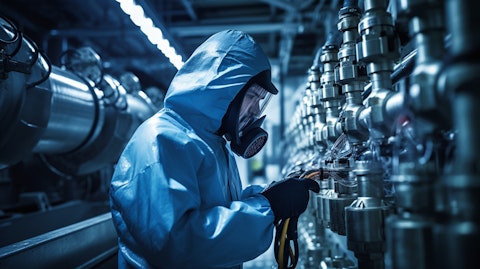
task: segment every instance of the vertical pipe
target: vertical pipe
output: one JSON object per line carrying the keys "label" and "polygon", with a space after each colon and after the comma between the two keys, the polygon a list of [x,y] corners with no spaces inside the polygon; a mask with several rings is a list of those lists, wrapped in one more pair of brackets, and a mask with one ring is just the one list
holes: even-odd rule
{"label": "vertical pipe", "polygon": [[393,131],[391,120],[387,120],[388,116],[384,111],[384,106],[388,98],[393,94],[392,85],[391,74],[393,70],[394,62],[399,57],[399,42],[394,30],[393,20],[391,14],[386,11],[386,0],[365,0],[364,5],[365,11],[358,27],[361,38],[356,47],[358,60],[366,65],[367,73],[370,79],[372,86],[372,92],[366,105],[370,110],[369,128],[371,136],[375,139],[381,139],[392,135]]}
{"label": "vertical pipe", "polygon": [[480,114],[480,94],[478,90],[480,69],[480,59],[478,49],[480,45],[480,37],[474,28],[477,23],[478,16],[474,1],[462,0],[446,0],[446,26],[452,38],[452,42],[448,52],[448,59],[444,64],[439,81],[441,86],[453,96],[453,120],[456,133],[456,150],[451,174],[445,175],[442,179],[441,185],[443,192],[443,205],[441,213],[443,217],[436,228],[436,243],[438,255],[437,268],[476,268],[480,262],[480,255],[474,250],[480,240],[480,170],[480,162],[478,156],[480,149],[480,123],[476,117]]}
{"label": "vertical pipe", "polygon": [[[434,254],[433,231],[435,223],[435,203],[434,196],[440,175],[438,162],[431,156],[427,156],[426,160],[421,160],[424,156],[418,151],[419,146],[432,145],[440,145],[438,130],[442,130],[448,121],[440,115],[445,115],[448,110],[446,106],[439,106],[441,101],[435,87],[435,82],[441,66],[444,48],[443,40],[444,20],[442,0],[398,0],[397,3],[400,7],[399,15],[409,22],[409,32],[415,43],[416,52],[416,60],[414,69],[407,82],[407,107],[415,117],[405,116],[405,123],[412,123],[399,128],[396,137],[398,149],[394,155],[395,163],[394,172],[391,178],[395,187],[395,195],[397,214],[390,216],[387,220],[387,268],[402,269],[416,268],[421,269],[435,269]],[[441,148],[437,146],[433,151],[442,152]],[[418,141],[417,144],[410,142],[413,140]],[[401,150],[408,152],[400,154]],[[413,139],[407,138],[413,135]]]}

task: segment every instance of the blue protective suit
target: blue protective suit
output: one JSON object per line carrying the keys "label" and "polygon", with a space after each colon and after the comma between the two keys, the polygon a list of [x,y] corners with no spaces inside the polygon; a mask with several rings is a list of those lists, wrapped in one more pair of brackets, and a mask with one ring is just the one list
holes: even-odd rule
{"label": "blue protective suit", "polygon": [[268,249],[273,239],[274,216],[268,201],[260,192],[263,188],[259,186],[251,186],[243,190],[234,157],[224,138],[216,134],[230,103],[251,77],[271,67],[262,49],[247,35],[241,32],[228,30],[215,34],[198,48],[175,76],[166,95],[164,108],[142,124],[136,131],[124,150],[117,164],[111,183],[111,213],[119,238],[119,267],[164,268],[241,268],[241,263],[253,259]]}

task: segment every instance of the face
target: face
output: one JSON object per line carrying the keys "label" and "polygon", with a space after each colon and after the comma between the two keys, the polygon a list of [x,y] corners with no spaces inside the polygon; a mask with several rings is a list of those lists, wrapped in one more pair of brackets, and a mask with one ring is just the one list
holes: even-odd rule
{"label": "face", "polygon": [[260,117],[269,101],[271,94],[263,88],[257,84],[252,84],[247,90],[241,106],[239,117],[239,127],[238,125],[239,134],[241,135],[245,127],[252,121]]}

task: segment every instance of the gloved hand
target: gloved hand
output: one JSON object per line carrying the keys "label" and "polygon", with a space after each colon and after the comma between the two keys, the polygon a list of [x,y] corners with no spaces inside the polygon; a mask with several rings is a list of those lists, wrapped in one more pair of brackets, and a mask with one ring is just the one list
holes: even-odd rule
{"label": "gloved hand", "polygon": [[319,192],[320,188],[317,182],[311,179],[291,178],[287,178],[281,181],[272,183],[265,190],[261,192],[269,201],[276,220],[284,219],[293,217],[297,217],[305,211],[308,204],[309,196],[309,189],[317,193]]}

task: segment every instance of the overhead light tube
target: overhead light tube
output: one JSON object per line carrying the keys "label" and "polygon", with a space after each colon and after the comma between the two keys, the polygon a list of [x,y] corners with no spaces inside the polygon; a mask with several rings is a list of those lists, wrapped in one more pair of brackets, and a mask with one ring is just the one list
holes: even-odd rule
{"label": "overhead light tube", "polygon": [[133,23],[139,27],[142,32],[146,35],[147,39],[161,51],[178,70],[183,66],[184,62],[181,55],[178,54],[174,47],[170,44],[169,40],[165,38],[163,33],[161,29],[155,26],[151,18],[146,15],[142,6],[136,4],[134,0],[114,0],[119,3],[121,8],[130,18]]}

